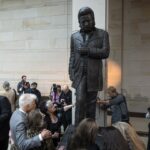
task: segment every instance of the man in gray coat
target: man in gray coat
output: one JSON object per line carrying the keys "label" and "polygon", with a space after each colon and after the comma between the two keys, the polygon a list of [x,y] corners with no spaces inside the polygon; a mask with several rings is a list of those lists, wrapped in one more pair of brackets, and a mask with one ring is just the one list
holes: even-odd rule
{"label": "man in gray coat", "polygon": [[127,104],[126,99],[124,95],[118,93],[115,87],[111,86],[107,89],[108,94],[110,98],[109,100],[100,100],[96,102],[105,106],[102,107],[106,108],[110,108],[112,112],[112,116],[111,120],[112,124],[113,124],[120,121],[129,123],[129,116]]}
{"label": "man in gray coat", "polygon": [[71,50],[70,55],[69,70],[70,80],[72,81],[72,85],[76,90],[76,102],[75,121],[75,125],[78,125],[80,121],[86,117],[92,118],[95,119],[96,102],[97,92],[102,90],[103,86],[102,67],[102,59],[104,59],[108,58],[110,49],[109,46],[109,40],[108,33],[105,31],[101,29],[96,29],[95,24],[94,13],[92,9],[88,7],[84,7],[79,10],[78,18],[81,30],[71,35]]}
{"label": "man in gray coat", "polygon": [[27,136],[28,120],[28,116],[27,118],[28,113],[35,109],[36,105],[35,101],[36,101],[37,98],[36,97],[34,94],[24,94],[20,96],[19,101],[19,106],[20,108],[14,112],[12,116],[10,121],[10,125],[11,135],[15,145],[18,149],[23,150],[29,150],[29,149],[41,146],[41,143],[43,140],[51,137],[51,132],[45,129],[38,135],[33,137],[34,138],[28,138]]}

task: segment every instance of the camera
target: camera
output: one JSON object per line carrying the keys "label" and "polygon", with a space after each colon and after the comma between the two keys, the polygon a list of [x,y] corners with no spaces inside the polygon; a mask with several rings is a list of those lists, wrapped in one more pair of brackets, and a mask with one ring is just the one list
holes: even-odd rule
{"label": "camera", "polygon": [[52,86],[52,90],[55,94],[57,91],[57,86],[58,85],[54,84]]}

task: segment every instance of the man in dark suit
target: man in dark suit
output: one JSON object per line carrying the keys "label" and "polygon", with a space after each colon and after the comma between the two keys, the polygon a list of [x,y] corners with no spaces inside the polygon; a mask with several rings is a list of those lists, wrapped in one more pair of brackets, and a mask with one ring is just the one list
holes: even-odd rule
{"label": "man in dark suit", "polygon": [[11,115],[11,106],[9,101],[6,97],[2,96],[0,96],[0,149],[3,150],[7,150],[8,146],[9,134],[9,122]]}
{"label": "man in dark suit", "polygon": [[95,119],[96,102],[97,92],[102,89],[103,85],[102,70],[102,59],[104,59],[108,58],[109,54],[109,40],[108,33],[105,31],[101,29],[96,29],[95,24],[94,13],[92,9],[87,7],[84,7],[79,10],[78,18],[81,30],[71,35],[71,50],[70,55],[69,72],[70,78],[72,82],[72,86],[76,89],[76,101],[75,122],[76,126],[83,118],[88,117]]}
{"label": "man in dark suit", "polygon": [[10,121],[10,127],[12,138],[14,142],[16,147],[22,150],[28,150],[32,148],[39,147],[41,146],[41,143],[43,140],[51,137],[51,132],[45,129],[38,135],[34,136],[35,137],[29,138],[27,137],[28,121],[28,113],[35,109],[36,105],[36,102],[35,102],[37,98],[36,97],[34,94],[22,94],[19,99],[19,110],[16,110],[13,114]]}

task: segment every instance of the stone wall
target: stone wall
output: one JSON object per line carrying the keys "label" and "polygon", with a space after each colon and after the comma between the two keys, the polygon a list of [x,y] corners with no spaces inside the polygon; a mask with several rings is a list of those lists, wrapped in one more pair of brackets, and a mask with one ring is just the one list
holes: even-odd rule
{"label": "stone wall", "polygon": [[123,83],[123,89],[125,89],[126,94],[128,98],[130,101],[130,107],[133,110],[141,112],[145,112],[146,111],[148,106],[150,107],[150,57],[150,27],[149,29],[150,23],[150,1],[148,0],[125,0],[124,3],[124,37],[123,58],[123,76],[124,74]]}
{"label": "stone wall", "polygon": [[71,0],[7,0],[0,0],[0,87],[4,80],[10,81],[11,87],[15,88],[20,79],[23,74],[27,75],[28,81],[30,82],[35,81],[39,84],[39,88],[44,96],[49,93],[50,87],[52,83],[58,83],[60,84],[69,83],[68,74],[68,69],[69,41],[71,33],[71,23],[72,5]]}
{"label": "stone wall", "polygon": [[150,45],[150,27],[149,29],[150,23],[150,0],[109,0],[109,28],[111,47],[111,52],[110,59],[117,63],[120,67],[122,73],[120,83],[117,87],[119,89],[126,95],[128,101],[129,111],[145,112],[147,111],[147,107],[150,106],[150,96],[149,92],[150,86],[150,53],[149,49]]}
{"label": "stone wall", "polygon": [[[109,0],[109,15],[108,22],[109,20],[108,28],[110,37],[111,51],[109,61],[114,63],[118,65],[121,71],[121,78],[119,78],[119,84],[115,85],[117,87],[118,91],[123,93],[127,97],[127,101],[128,107],[131,112],[146,112],[148,107],[150,107],[150,96],[149,92],[150,86],[150,53],[149,49],[150,45],[150,27],[149,29],[150,23],[150,0]],[[130,117],[130,122],[137,131],[141,131],[148,132],[148,126],[149,120],[144,118]],[[108,72],[108,77],[110,77],[110,81],[112,80],[118,79],[118,73],[113,65],[108,63],[108,70],[111,72]],[[147,137],[142,138],[147,146]],[[107,122],[109,126],[110,123],[110,117],[107,117]],[[114,72],[114,76],[111,77],[112,72]]]}

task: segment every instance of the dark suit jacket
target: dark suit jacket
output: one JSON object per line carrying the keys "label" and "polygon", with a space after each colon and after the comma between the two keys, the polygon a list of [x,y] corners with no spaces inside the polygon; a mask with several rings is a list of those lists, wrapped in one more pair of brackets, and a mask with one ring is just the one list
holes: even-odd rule
{"label": "dark suit jacket", "polygon": [[0,140],[2,140],[6,138],[8,138],[9,132],[9,122],[11,115],[11,106],[9,101],[6,97],[2,96],[0,96]]}
{"label": "dark suit jacket", "polygon": [[13,114],[10,121],[10,131],[11,129],[12,138],[14,142],[19,148],[21,150],[28,150],[32,148],[41,146],[41,142],[38,135],[31,138],[28,138],[27,135],[28,122],[26,114],[20,111],[21,110],[16,110]]}
{"label": "dark suit jacket", "polygon": [[[106,59],[109,55],[110,48],[109,47],[109,40],[108,33],[105,31],[101,29],[97,29],[97,28],[91,33],[90,33],[88,41],[86,42],[86,46],[89,48],[87,62],[88,63],[87,72],[87,83],[88,91],[95,91],[102,90],[103,85],[102,68],[102,59]],[[69,67],[69,72],[70,78],[72,82],[72,86],[75,88],[77,88],[81,80],[83,73],[83,64],[82,57],[78,51],[78,50],[84,43],[83,33],[79,31],[71,35],[71,49]]]}

